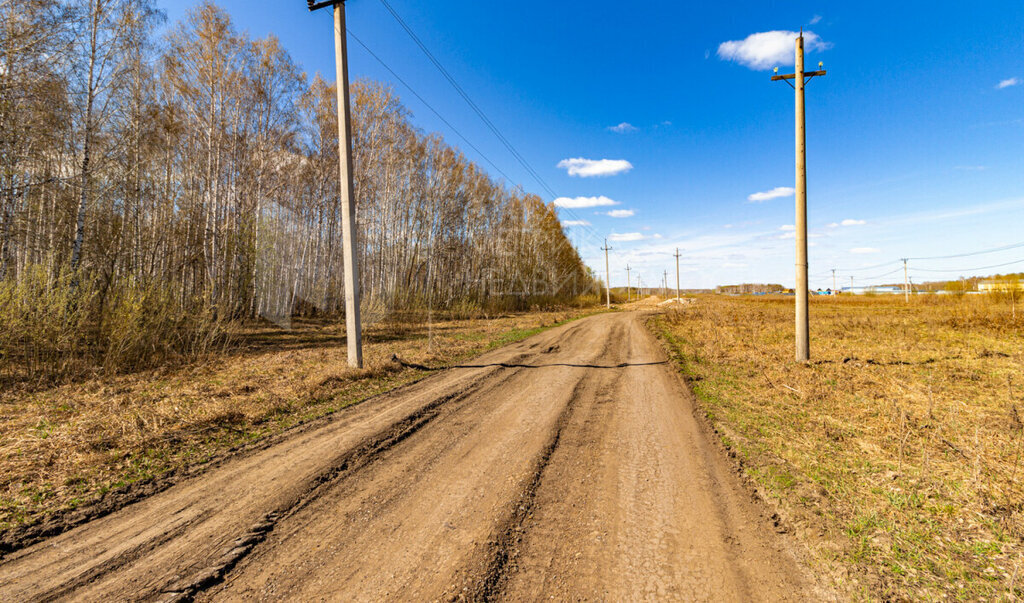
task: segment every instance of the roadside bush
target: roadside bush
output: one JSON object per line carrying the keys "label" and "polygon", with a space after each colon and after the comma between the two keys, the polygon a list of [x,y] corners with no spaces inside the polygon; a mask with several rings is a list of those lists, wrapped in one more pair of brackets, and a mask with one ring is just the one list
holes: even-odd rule
{"label": "roadside bush", "polygon": [[103,348],[102,363],[105,369],[111,372],[149,368],[161,363],[195,359],[228,342],[229,325],[219,320],[215,311],[202,299],[191,300],[186,304],[178,303],[173,292],[157,284],[145,285],[131,281],[119,286],[110,297],[100,332],[100,342]]}
{"label": "roadside bush", "polygon": [[194,359],[227,342],[231,324],[218,319],[216,311],[201,299],[181,303],[168,289],[129,280],[103,287],[98,279],[81,276],[76,284],[69,273],[51,274],[44,265],[28,267],[18,281],[0,281],[0,381],[42,384],[77,377],[93,371],[121,372],[151,367],[164,362]]}

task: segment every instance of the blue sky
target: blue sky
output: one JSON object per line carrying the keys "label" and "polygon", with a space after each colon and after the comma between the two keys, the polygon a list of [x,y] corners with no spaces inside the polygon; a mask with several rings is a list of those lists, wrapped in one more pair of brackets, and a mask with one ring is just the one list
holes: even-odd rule
{"label": "blue sky", "polygon": [[[603,275],[602,238],[611,240],[612,285],[624,285],[627,262],[650,283],[674,268],[673,250],[681,249],[684,288],[743,282],[793,283],[793,197],[786,189],[793,186],[793,91],[783,83],[769,81],[773,64],[788,72],[793,44],[783,32],[805,28],[809,35],[808,66],[823,60],[829,76],[811,81],[806,90],[811,287],[831,287],[831,268],[839,268],[840,284],[897,281],[898,259],[954,255],[1024,242],[1024,7],[1019,0],[976,2],[796,2],[692,3],[664,0],[627,4],[602,0],[444,1],[388,0],[562,201],[569,205],[613,204],[560,210],[564,222],[582,220],[590,226],[566,226],[586,262]],[[550,201],[555,200],[524,170],[434,68],[378,0],[348,0],[348,27],[515,182]],[[330,11],[307,13],[303,0],[220,0],[239,28],[256,37],[274,33],[308,73],[334,74]],[[350,42],[351,75],[392,83],[423,131],[438,131],[487,168],[483,160],[356,43]],[[966,270],[1024,259],[1024,248],[960,258],[910,261],[914,282],[1024,269],[1024,263],[994,269]],[[194,3],[189,0],[162,0],[171,22]]]}

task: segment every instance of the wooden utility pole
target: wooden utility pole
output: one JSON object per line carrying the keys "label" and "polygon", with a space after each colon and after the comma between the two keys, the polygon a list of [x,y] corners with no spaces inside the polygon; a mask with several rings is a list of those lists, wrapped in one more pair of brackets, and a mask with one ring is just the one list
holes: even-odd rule
{"label": "wooden utility pole", "polygon": [[336,60],[336,81],[339,134],[340,194],[341,201],[346,325],[348,364],[350,368],[363,368],[360,311],[360,283],[358,267],[357,250],[356,216],[354,196],[352,146],[351,139],[351,116],[347,51],[347,42],[344,0],[328,0],[319,2],[306,0],[310,12],[333,5]]}
{"label": "wooden utility pole", "polygon": [[904,265],[905,281],[904,285],[905,295],[905,303],[909,303],[909,296],[910,292],[908,272],[908,258],[901,258]]}
{"label": "wooden utility pole", "polygon": [[610,276],[609,259],[608,253],[612,248],[608,247],[606,238],[603,249],[605,253],[606,259],[606,307],[610,310]]}
{"label": "wooden utility pole", "polygon": [[631,298],[630,273],[631,267],[627,264],[626,270],[627,274],[627,303]]}
{"label": "wooden utility pole", "polygon": [[680,255],[678,247],[674,256],[676,259],[676,274],[677,278],[676,289],[676,299],[679,300],[680,298],[680,274],[679,263]]}
{"label": "wooden utility pole", "polygon": [[804,91],[806,83],[813,77],[827,75],[824,70],[813,71],[804,72],[804,41],[802,29],[795,42],[795,73],[791,74],[772,76],[772,81],[794,81],[790,84],[795,90],[796,170],[795,196],[796,206],[796,305],[795,329],[796,333],[795,357],[798,362],[805,362],[810,359],[808,298],[809,292],[808,271],[807,218],[806,178],[806,148]]}

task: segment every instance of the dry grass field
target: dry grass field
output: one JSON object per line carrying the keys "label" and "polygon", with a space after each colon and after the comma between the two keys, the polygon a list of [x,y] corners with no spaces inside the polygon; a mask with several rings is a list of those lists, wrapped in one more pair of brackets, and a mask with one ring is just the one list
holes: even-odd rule
{"label": "dry grass field", "polygon": [[211,357],[203,364],[122,375],[104,376],[52,387],[9,387],[0,392],[0,547],[27,527],[66,520],[113,499],[123,498],[173,472],[196,467],[231,450],[317,418],[429,374],[392,361],[393,354],[406,363],[437,367],[455,363],[497,346],[516,341],[587,313],[581,309],[505,316],[488,320],[452,320],[421,324],[385,324],[369,327],[364,334],[365,369],[358,371],[347,369],[343,327],[330,323],[301,322],[286,330],[270,326],[245,329],[231,352]]}
{"label": "dry grass field", "polygon": [[1024,316],[1013,316],[1010,303],[979,297],[920,297],[905,305],[903,298],[813,298],[811,305],[812,362],[806,365],[793,362],[793,298],[749,298],[704,296],[695,304],[652,320],[689,380],[706,415],[762,495],[778,507],[785,528],[795,530],[811,547],[819,570],[832,573],[857,598],[892,600],[1016,600],[1024,594],[1024,425]]}

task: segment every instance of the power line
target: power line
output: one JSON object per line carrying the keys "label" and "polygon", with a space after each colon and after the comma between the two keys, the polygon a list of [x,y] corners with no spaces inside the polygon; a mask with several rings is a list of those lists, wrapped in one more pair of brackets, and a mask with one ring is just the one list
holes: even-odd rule
{"label": "power line", "polygon": [[438,70],[480,118],[524,168],[551,196],[558,197],[554,192],[525,159],[499,130],[448,71],[426,46],[411,28],[390,4],[387,0],[380,1],[410,37]]}
{"label": "power line", "polygon": [[904,269],[901,267],[887,273],[874,276],[862,277],[857,277],[863,280],[875,280],[889,276],[898,273]]}
{"label": "power line", "polygon": [[524,192],[521,186],[514,183],[512,179],[503,171],[477,147],[470,141],[429,103],[409,84],[400,76],[383,60],[375,53],[359,38],[351,30],[347,30],[349,36],[353,38],[358,44],[390,73],[395,78],[408,89],[408,90],[455,134],[471,148],[475,151],[513,186],[518,188]]}
{"label": "power line", "polygon": [[891,261],[880,264],[869,266],[857,268],[838,268],[837,270],[841,272],[851,272],[868,270],[872,270],[882,268],[889,266],[893,264],[900,263],[899,261]]}
{"label": "power line", "polygon": [[[386,62],[377,54],[351,30],[346,31],[361,47],[403,85],[425,106],[457,136],[471,148],[498,173],[505,178],[509,185],[516,189],[522,194],[527,194],[522,185],[517,183],[494,162],[464,135],[420,94]],[[579,221],[586,222],[566,208],[560,208],[565,210]],[[587,229],[592,237],[598,237],[597,233],[592,229]]]}
{"label": "power line", "polygon": [[950,259],[980,255],[1020,248],[1024,246],[1024,242],[1021,242],[995,248],[978,251],[952,255],[924,257],[907,258],[911,260],[925,260]]}
{"label": "power line", "polygon": [[932,269],[914,268],[915,271],[943,273],[960,272],[968,272],[1002,267],[1017,264],[1024,263],[1024,259],[994,265],[969,268],[943,269]]}
{"label": "power line", "polygon": [[[523,156],[502,133],[441,63],[387,0],[380,0],[383,5],[430,61],[463,99],[519,163],[540,185],[553,199],[560,197],[536,171]],[[560,207],[579,222],[585,222],[582,218],[568,208]],[[581,224],[591,236],[600,239],[599,234],[587,225]]]}

